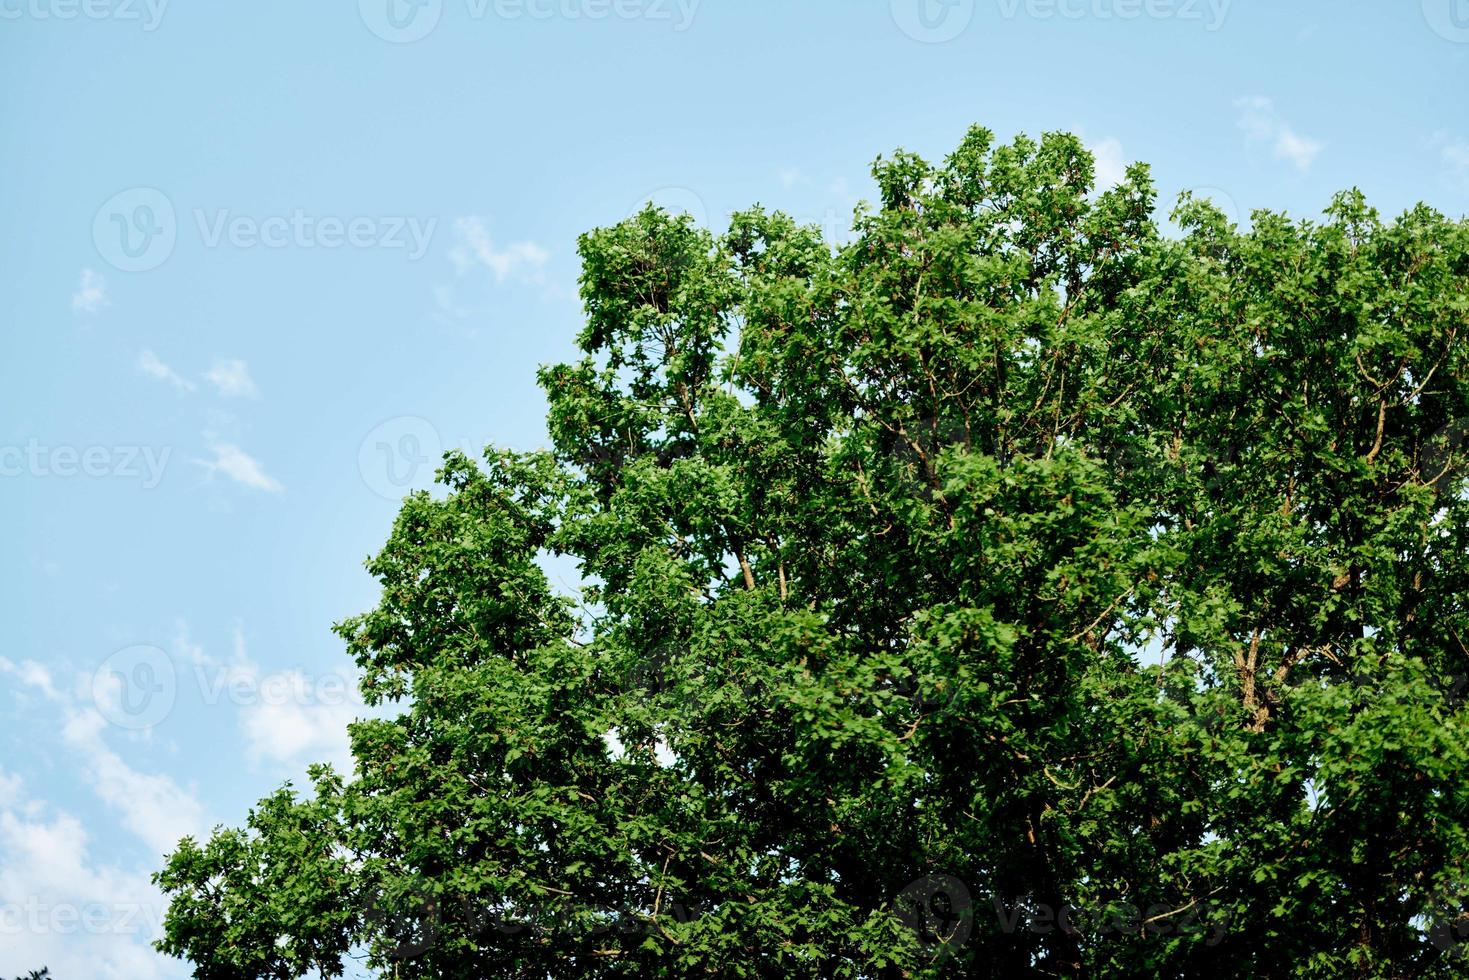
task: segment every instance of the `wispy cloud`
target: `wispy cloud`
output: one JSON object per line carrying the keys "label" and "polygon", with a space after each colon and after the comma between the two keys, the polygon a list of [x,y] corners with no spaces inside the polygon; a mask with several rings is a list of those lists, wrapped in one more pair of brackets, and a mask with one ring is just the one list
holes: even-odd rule
{"label": "wispy cloud", "polygon": [[467,305],[460,300],[459,291],[452,285],[440,284],[432,287],[435,309],[434,318],[440,322],[449,325],[466,337],[473,338],[480,334],[480,329],[470,323],[493,312],[493,304]]}
{"label": "wispy cloud", "polygon": [[478,266],[490,271],[498,283],[511,278],[536,281],[549,258],[549,252],[533,242],[516,242],[502,248],[495,247],[482,216],[468,216],[457,219],[454,224],[456,244],[448,254],[460,275]]}
{"label": "wispy cloud", "polygon": [[242,625],[236,623],[230,659],[214,658],[189,639],[187,623],[180,623],[175,646],[180,661],[190,663],[210,703],[232,691],[250,692],[250,696],[238,699],[239,725],[245,740],[246,756],[253,762],[289,766],[311,761],[327,761],[346,772],[353,766],[348,724],[370,712],[362,698],[356,679],[339,670],[313,676],[296,667],[270,672],[249,655]]}
{"label": "wispy cloud", "polygon": [[[278,693],[242,709],[241,726],[245,736],[248,757],[257,761],[265,760],[282,765],[307,761],[327,761],[344,770],[351,770],[352,758],[348,726],[365,710],[353,682],[344,676],[334,680],[312,677],[294,668],[264,677],[260,682]],[[336,691],[346,692],[340,698]]]}
{"label": "wispy cloud", "polygon": [[1095,171],[1095,189],[1100,192],[1121,184],[1126,179],[1126,162],[1120,141],[1115,138],[1108,138],[1089,145],[1088,148],[1094,157]]}
{"label": "wispy cloud", "polygon": [[117,811],[124,826],[147,845],[152,852],[160,856],[171,851],[182,837],[202,834],[208,826],[201,803],[166,775],[143,773],[133,768],[106,744],[101,736],[108,722],[94,708],[69,711],[63,733],[64,739],[84,760],[89,782],[100,799]]}
{"label": "wispy cloud", "polygon": [[246,362],[238,359],[218,359],[204,377],[217,391],[223,397],[258,397],[258,390],[250,374]]}
{"label": "wispy cloud", "polygon": [[284,488],[278,481],[266,474],[259,462],[234,444],[215,442],[209,446],[214,455],[212,460],[198,459],[194,461],[211,473],[221,472],[233,480],[246,486],[268,492],[281,492]]}
{"label": "wispy cloud", "polygon": [[50,669],[34,660],[27,660],[17,664],[4,657],[0,657],[0,673],[8,674],[15,677],[23,685],[34,688],[49,700],[55,700],[61,696],[55,687]]}
{"label": "wispy cloud", "polygon": [[1431,143],[1439,149],[1441,163],[1445,179],[1460,189],[1469,190],[1469,141],[1461,137],[1452,137],[1444,132],[1438,132]]}
{"label": "wispy cloud", "polygon": [[[94,976],[102,980],[159,980],[180,975],[149,947],[157,936],[165,902],[145,870],[131,871],[92,857],[92,841],[82,821],[28,795],[20,778],[0,771],[0,894],[12,901],[34,902],[39,909],[95,909],[103,918],[95,928],[7,930],[4,955],[59,969],[58,975]],[[61,715],[60,742],[71,752],[77,768],[102,803],[117,813],[117,823],[137,837],[154,856],[172,850],[181,836],[203,834],[209,827],[201,801],[166,775],[142,772],[132,767],[106,743],[107,722],[83,692],[90,679],[79,672],[71,685],[57,685],[50,670],[29,660],[17,665],[0,657],[0,673],[10,674],[51,703],[50,716]]]}
{"label": "wispy cloud", "polygon": [[82,823],[70,814],[56,811],[47,801],[28,797],[20,780],[0,775],[5,791],[0,797],[0,892],[10,901],[32,902],[41,909],[101,910],[107,919],[90,928],[24,928],[6,931],[4,957],[18,970],[45,963],[60,976],[96,977],[100,980],[160,980],[180,977],[182,972],[151,949],[151,941],[160,936],[159,925],[166,902],[145,870],[127,871],[93,855],[93,843]]}
{"label": "wispy cloud", "polygon": [[1236,100],[1235,105],[1239,111],[1238,124],[1250,142],[1270,143],[1275,158],[1287,160],[1302,172],[1308,171],[1316,158],[1325,147],[1324,143],[1299,133],[1282,119],[1270,98],[1258,96]]}
{"label": "wispy cloud", "polygon": [[94,270],[87,268],[82,270],[78,287],[71,300],[72,312],[79,314],[94,314],[107,305],[105,282]]}
{"label": "wispy cloud", "polygon": [[193,383],[184,378],[165,363],[151,350],[142,350],[136,362],[137,368],[145,374],[155,379],[167,382],[178,390],[184,392],[193,391],[195,387]]}

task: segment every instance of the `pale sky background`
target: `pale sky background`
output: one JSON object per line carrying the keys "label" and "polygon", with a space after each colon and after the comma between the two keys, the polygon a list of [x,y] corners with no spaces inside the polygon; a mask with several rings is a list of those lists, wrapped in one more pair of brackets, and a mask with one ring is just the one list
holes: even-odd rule
{"label": "pale sky background", "polygon": [[148,947],[163,909],[147,878],[178,835],[241,822],[249,805],[316,759],[343,759],[350,664],[329,625],[375,602],[362,560],[385,540],[400,494],[428,482],[440,446],[533,448],[545,442],[536,365],[570,357],[579,321],[575,235],[658,199],[722,228],[729,211],[759,202],[839,230],[871,189],[869,162],[899,146],[939,159],[978,121],[1002,137],[1069,128],[1095,148],[1104,179],[1135,158],[1150,162],[1165,199],[1198,187],[1236,215],[1263,206],[1316,216],[1334,191],[1357,185],[1389,216],[1422,199],[1455,216],[1469,209],[1469,0],[779,0],[258,0],[246,5],[174,0],[0,0],[0,476],[0,623],[0,977],[50,964],[60,980],[148,980],[188,976]]}

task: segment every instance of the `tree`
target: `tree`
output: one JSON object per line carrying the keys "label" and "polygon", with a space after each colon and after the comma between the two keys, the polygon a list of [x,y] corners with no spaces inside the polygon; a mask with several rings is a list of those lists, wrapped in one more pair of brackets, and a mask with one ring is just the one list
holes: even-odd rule
{"label": "tree", "polygon": [[[1001,144],[977,127],[941,166],[902,151],[873,165],[881,200],[858,210],[847,245],[760,207],[736,215],[720,238],[655,208],[583,237],[581,360],[542,369],[552,450],[445,456],[442,493],[410,495],[371,570],[383,584],[378,608],[338,625],[371,702],[399,705],[397,717],[354,724],[352,778],[316,767],[307,795],[286,786],[251,814],[247,827],[183,842],[156,880],[173,897],[160,950],[192,960],[198,978],[338,976],[348,956],[392,977],[1457,976],[1469,930],[1469,723],[1457,679],[1469,672],[1469,530],[1464,439],[1469,411],[1469,224],[1420,206],[1386,222],[1354,191],[1337,196],[1319,223],[1259,210],[1246,230],[1186,194],[1173,213],[1182,237],[1160,234],[1148,168],[1097,194],[1091,156],[1068,134]],[[575,557],[589,584],[579,597],[558,594],[537,562],[547,553]]]}
{"label": "tree", "polygon": [[22,977],[17,977],[16,980],[52,980],[49,969],[44,967],[38,971],[33,971]]}

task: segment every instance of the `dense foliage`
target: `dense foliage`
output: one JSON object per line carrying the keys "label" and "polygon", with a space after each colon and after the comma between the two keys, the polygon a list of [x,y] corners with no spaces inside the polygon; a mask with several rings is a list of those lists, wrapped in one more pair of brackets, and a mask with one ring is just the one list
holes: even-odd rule
{"label": "dense foliage", "polygon": [[[356,956],[385,976],[408,978],[1094,976],[1458,976],[1469,937],[1469,721],[1457,679],[1469,673],[1469,451],[1469,226],[1422,206],[1384,222],[1355,191],[1339,195],[1317,222],[1260,211],[1242,231],[1206,202],[1183,197],[1163,235],[1147,168],[1100,194],[1082,143],[1064,133],[1002,145],[976,127],[941,167],[901,152],[873,166],[880,197],[839,247],[779,213],[739,212],[721,237],[655,209],[583,237],[581,360],[541,370],[554,450],[445,458],[442,493],[409,496],[372,571],[383,584],[380,606],[339,626],[372,702],[399,705],[397,716],[353,726],[354,775],[315,768],[309,795],[282,788],[236,829],[182,844],[157,879],[173,900],[160,949],[190,959],[202,980],[336,976]],[[543,555],[572,556],[590,584],[575,598],[558,594],[541,568]]]}

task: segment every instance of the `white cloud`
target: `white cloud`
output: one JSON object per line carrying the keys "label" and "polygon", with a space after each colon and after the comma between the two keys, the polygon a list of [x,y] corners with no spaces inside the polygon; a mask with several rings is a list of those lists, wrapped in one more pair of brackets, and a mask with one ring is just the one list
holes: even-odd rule
{"label": "white cloud", "polygon": [[237,624],[234,632],[232,656],[227,662],[211,657],[189,640],[186,625],[182,624],[174,646],[181,660],[191,662],[199,688],[208,703],[234,702],[250,761],[291,765],[321,761],[331,763],[341,771],[350,771],[353,764],[347,725],[368,712],[355,679],[344,672],[331,671],[315,676],[295,667],[269,672],[249,656],[242,628]]}
{"label": "white cloud", "polygon": [[449,254],[457,270],[461,275],[477,266],[490,270],[497,282],[503,282],[509,278],[536,281],[549,258],[549,252],[532,242],[518,242],[501,249],[495,248],[482,217],[468,216],[457,219],[454,225],[457,243]]}
{"label": "white cloud", "polygon": [[[22,683],[41,692],[46,698],[63,706],[62,740],[83,759],[83,766],[98,797],[121,813],[124,825],[160,856],[173,848],[180,836],[201,833],[205,827],[201,804],[166,776],[145,774],[133,769],[105,743],[103,736],[108,724],[96,708],[75,695],[56,689],[50,669],[30,660],[17,664],[0,657],[0,671],[16,676]],[[90,689],[90,679],[78,675],[75,687],[77,691]]]}
{"label": "white cloud", "polygon": [[172,851],[183,836],[201,837],[207,829],[203,808],[197,799],[166,775],[142,773],[134,769],[106,745],[102,735],[108,723],[93,707],[69,710],[63,730],[63,740],[84,759],[83,768],[97,796],[121,815],[123,826],[144,842],[152,853],[160,857]]}
{"label": "white cloud", "polygon": [[1302,172],[1308,171],[1316,158],[1325,147],[1324,143],[1298,133],[1281,118],[1270,98],[1258,97],[1236,99],[1235,106],[1239,110],[1238,125],[1251,142],[1271,143],[1274,157],[1287,160]]}
{"label": "white cloud", "polygon": [[222,397],[258,397],[258,390],[249,372],[248,365],[241,359],[217,359],[212,367],[205,375],[205,379],[210,382]]}
{"label": "white cloud", "polygon": [[[78,819],[26,794],[21,778],[0,771],[0,976],[20,975],[45,964],[59,977],[82,976],[106,980],[183,980],[187,969],[152,950],[167,902],[148,878],[156,858],[143,869],[130,870],[92,858],[90,833]],[[172,849],[182,835],[201,835],[208,827],[201,803],[163,774],[144,774],[132,768],[105,743],[106,721],[79,693],[88,687],[86,677],[78,675],[71,690],[57,687],[50,669],[31,660],[16,664],[0,658],[0,669],[62,707],[61,740],[76,758],[79,771],[101,801],[120,815],[119,824],[159,857]]]}
{"label": "white cloud", "polygon": [[142,350],[136,362],[137,368],[145,374],[155,379],[165,381],[180,391],[186,392],[194,390],[195,385],[181,376],[159,358],[150,350]]}
{"label": "white cloud", "polygon": [[22,801],[22,782],[19,776],[8,775],[0,769],[0,809],[10,808]]}
{"label": "white cloud", "polygon": [[1284,126],[1277,136],[1275,147],[1275,156],[1288,159],[1302,172],[1308,171],[1314,160],[1324,147],[1323,143],[1300,135]]}
{"label": "white cloud", "polygon": [[105,290],[105,281],[91,268],[82,269],[79,285],[71,300],[72,309],[74,313],[94,314],[107,305]]}
{"label": "white cloud", "polygon": [[178,618],[175,622],[175,634],[172,646],[179,659],[194,665],[203,665],[215,662],[206,653],[202,645],[193,642],[188,622],[182,618]]}
{"label": "white cloud", "polygon": [[37,689],[49,700],[57,700],[60,696],[54,685],[50,669],[35,661],[29,660],[16,664],[4,657],[0,657],[0,673],[12,674],[23,684]]}
{"label": "white cloud", "polygon": [[1234,106],[1240,111],[1238,125],[1250,140],[1261,141],[1270,139],[1275,132],[1276,122],[1273,100],[1263,97],[1237,99]]}
{"label": "white cloud", "polygon": [[791,167],[780,170],[779,177],[781,183],[784,188],[789,189],[806,180],[800,168],[795,167]]}
{"label": "white cloud", "polygon": [[1450,183],[1464,190],[1469,190],[1469,140],[1462,138],[1452,138],[1441,132],[1434,136],[1433,144],[1439,148],[1441,162],[1445,177]]}
{"label": "white cloud", "polygon": [[261,696],[241,709],[241,727],[246,739],[248,755],[254,760],[287,764],[318,761],[330,762],[340,770],[350,771],[352,760],[347,726],[364,711],[355,685],[346,677],[315,678],[297,670],[287,670],[262,678]]}
{"label": "white cloud", "polygon": [[43,801],[25,799],[21,779],[0,773],[0,909],[4,912],[0,943],[0,976],[22,975],[45,964],[59,977],[86,977],[98,980],[173,980],[187,976],[187,968],[151,950],[167,903],[144,870],[130,871],[92,859],[90,837],[81,823],[69,814],[54,811]]}
{"label": "white cloud", "polygon": [[1107,138],[1089,146],[1095,162],[1095,190],[1104,191],[1124,182],[1126,176],[1126,162],[1120,141],[1115,138]]}
{"label": "white cloud", "polygon": [[459,304],[457,297],[453,288],[445,285],[435,285],[432,290],[433,295],[438,312],[444,316],[453,319],[463,319],[486,311],[471,308]]}
{"label": "white cloud", "polygon": [[[30,798],[20,777],[0,767],[0,977],[16,976],[48,964],[58,977],[85,977],[91,980],[185,980],[188,966],[160,955],[150,945],[159,936],[167,899],[148,879],[157,857],[130,868],[92,837],[90,825],[42,800]],[[182,682],[187,671],[207,703],[234,712],[250,760],[290,765],[327,760],[348,771],[352,760],[345,726],[354,718],[368,713],[354,679],[343,672],[313,676],[298,668],[268,672],[249,656],[243,631],[237,624],[230,653],[224,658],[211,657],[189,634],[187,623],[179,621],[171,652]],[[80,672],[70,679],[44,664],[0,658],[0,675],[16,678],[15,689],[42,695],[57,707],[49,713],[61,716],[60,737],[80,776],[115,817],[98,821],[133,834],[155,856],[172,851],[181,836],[203,839],[211,825],[201,801],[166,774],[138,771],[107,743],[115,732],[89,699],[95,692],[89,678]]]}
{"label": "white cloud", "polygon": [[233,444],[216,442],[209,446],[214,455],[214,460],[195,459],[197,463],[211,473],[220,472],[241,484],[268,492],[281,492],[284,488],[278,481],[266,474],[258,461]]}

